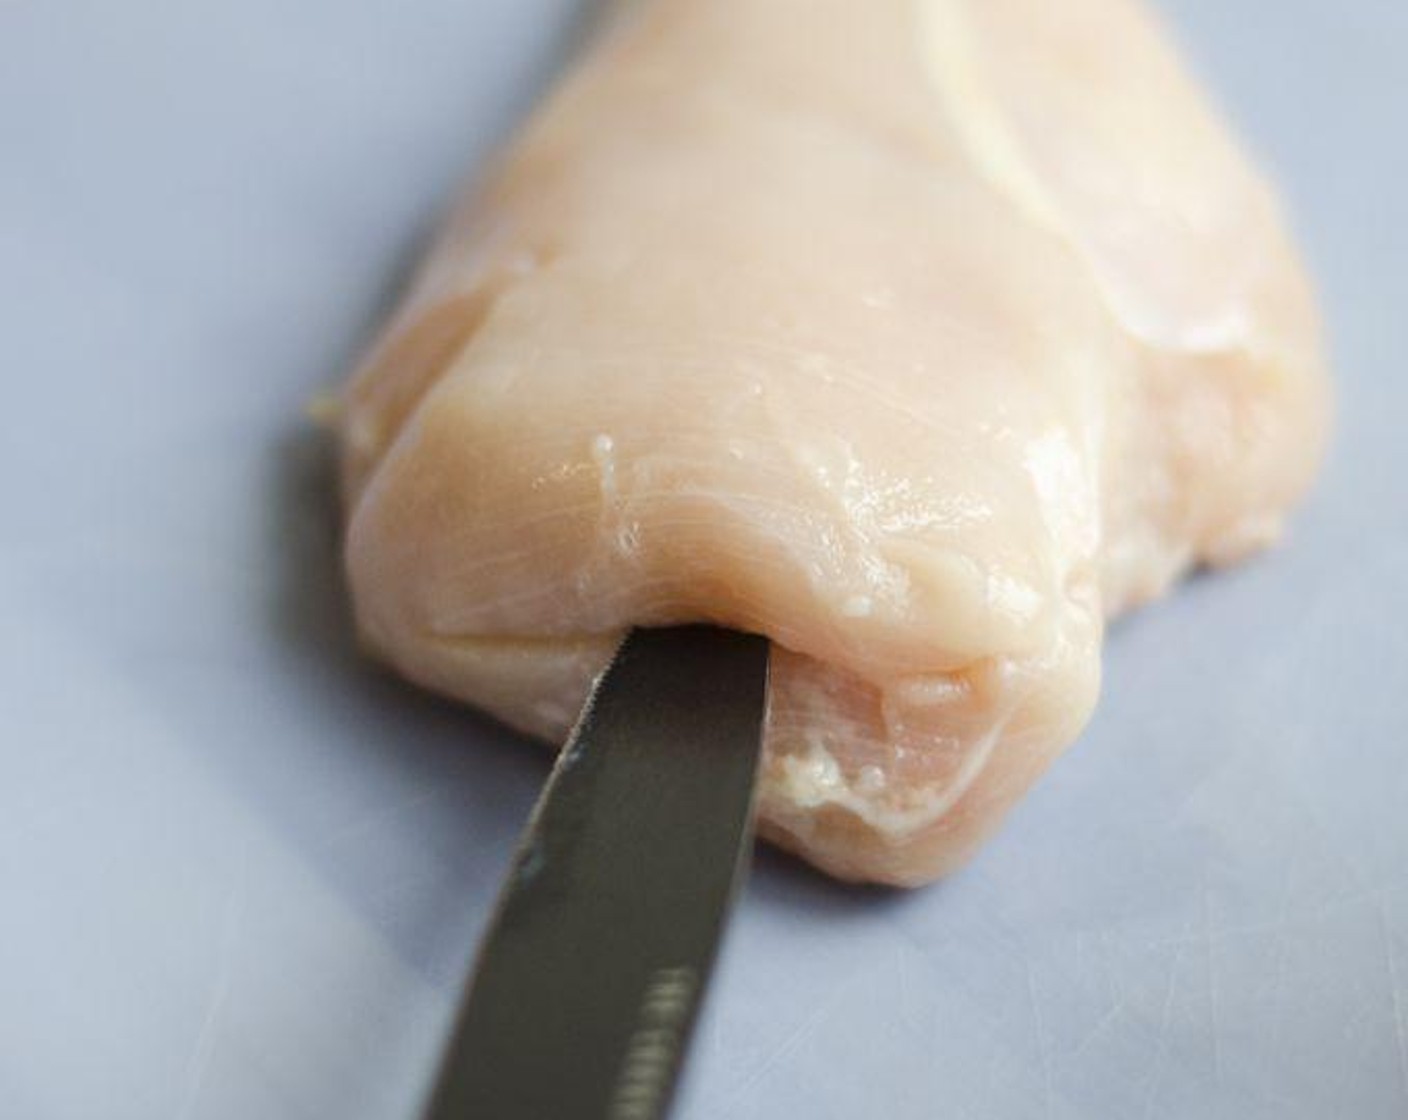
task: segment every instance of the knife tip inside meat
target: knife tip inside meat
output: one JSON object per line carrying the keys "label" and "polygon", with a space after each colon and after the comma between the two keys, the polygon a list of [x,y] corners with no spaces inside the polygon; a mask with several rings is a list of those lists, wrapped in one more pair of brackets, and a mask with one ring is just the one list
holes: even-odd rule
{"label": "knife tip inside meat", "polygon": [[700,620],[766,634],[776,647],[759,804],[761,833],[839,876],[913,885],[959,866],[1085,723],[1097,696],[1104,620],[1160,593],[1193,565],[1227,563],[1272,541],[1317,466],[1329,407],[1313,299],[1270,190],[1241,154],[1146,12],[1130,0],[875,0],[650,0],[616,23],[568,75],[447,228],[401,308],[346,392],[341,422],[348,517],[347,562],[360,625],[371,646],[413,680],[486,708],[517,728],[558,743],[625,629]]}

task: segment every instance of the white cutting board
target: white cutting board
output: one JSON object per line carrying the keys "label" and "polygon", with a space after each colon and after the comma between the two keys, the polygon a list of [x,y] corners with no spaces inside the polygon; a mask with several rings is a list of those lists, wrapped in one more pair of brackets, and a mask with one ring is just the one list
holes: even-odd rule
{"label": "white cutting board", "polygon": [[[503,731],[382,677],[355,657],[338,593],[326,461],[298,418],[304,399],[347,367],[457,179],[507,129],[555,62],[574,17],[570,0],[0,1],[0,727],[0,1114],[18,1119],[406,1120],[427,1080],[451,1001],[545,761]],[[1408,1115],[1408,693],[1408,7],[1398,2],[1168,0],[1168,13],[1233,115],[1286,184],[1335,325],[1342,416],[1334,462],[1285,550],[1238,573],[1206,579],[1115,629],[1108,651],[1106,696],[1094,725],[969,872],[908,896],[841,889],[773,855],[762,856],[732,931],[680,1118],[1395,1118]]]}

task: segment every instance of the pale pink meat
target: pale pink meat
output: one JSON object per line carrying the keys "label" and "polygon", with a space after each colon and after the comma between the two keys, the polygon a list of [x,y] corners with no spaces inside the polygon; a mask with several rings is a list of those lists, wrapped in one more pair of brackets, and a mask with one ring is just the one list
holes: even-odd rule
{"label": "pale pink meat", "polygon": [[370,646],[412,680],[477,705],[530,734],[557,743],[626,628],[701,619],[769,635],[776,650],[760,809],[762,833],[838,876],[914,885],[961,864],[1086,722],[1097,694],[1104,621],[1202,562],[1223,563],[1271,541],[1318,464],[1328,401],[1312,296],[1269,189],[1246,162],[1143,8],[1122,0],[644,0],[620,16],[550,96],[447,228],[412,291],[345,394],[340,418],[348,509],[347,562],[360,627]]}

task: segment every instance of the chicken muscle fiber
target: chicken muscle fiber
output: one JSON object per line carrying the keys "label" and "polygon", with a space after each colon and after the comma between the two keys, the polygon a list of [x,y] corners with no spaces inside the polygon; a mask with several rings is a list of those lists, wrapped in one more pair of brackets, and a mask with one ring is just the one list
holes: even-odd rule
{"label": "chicken muscle fiber", "polygon": [[839,876],[915,884],[960,864],[1086,721],[1096,696],[1104,618],[1159,593],[1192,563],[1229,561],[1271,540],[1317,464],[1326,402],[1313,302],[1268,190],[1248,166],[1142,9],[1120,0],[646,0],[623,15],[546,100],[486,183],[451,220],[408,297],[345,394],[341,425],[349,522],[346,555],[360,628],[371,646],[412,680],[478,705],[528,733],[558,742],[627,627],[703,620],[769,635],[775,661],[760,803],[762,833]]}

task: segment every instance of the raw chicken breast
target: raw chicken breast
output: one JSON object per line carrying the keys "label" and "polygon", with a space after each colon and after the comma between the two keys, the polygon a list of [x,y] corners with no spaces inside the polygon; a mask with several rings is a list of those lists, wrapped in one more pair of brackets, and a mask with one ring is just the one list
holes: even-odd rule
{"label": "raw chicken breast", "polygon": [[1119,0],[650,0],[624,12],[539,110],[486,184],[451,222],[403,306],[346,393],[341,423],[348,509],[347,561],[359,624],[370,646],[412,680],[485,708],[516,728],[558,743],[626,628],[701,620],[769,635],[775,651],[760,807],[762,833],[838,876],[911,885],[957,867],[1085,724],[1097,694],[1104,618],[1161,592],[1192,564],[1232,560],[1272,540],[1317,465],[1327,404],[1312,299],[1269,190],[1248,166],[1145,12]]}

